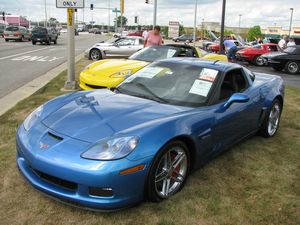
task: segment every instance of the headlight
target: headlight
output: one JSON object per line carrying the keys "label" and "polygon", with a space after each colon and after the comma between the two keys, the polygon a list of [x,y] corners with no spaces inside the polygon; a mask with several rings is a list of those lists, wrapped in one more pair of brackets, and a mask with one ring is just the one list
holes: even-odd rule
{"label": "headlight", "polygon": [[40,106],[36,109],[27,117],[23,123],[25,130],[28,131],[41,115],[41,114],[43,110],[43,105]]}
{"label": "headlight", "polygon": [[139,138],[134,136],[131,136],[127,137],[123,137],[107,138],[102,140],[93,146],[88,150],[81,155],[81,157],[88,159],[99,160],[114,160],[119,159],[125,157],[131,153],[136,147],[138,143]]}
{"label": "headlight", "polygon": [[123,70],[125,71],[121,71],[114,74],[109,77],[113,78],[126,78],[131,75],[132,71],[130,70]]}

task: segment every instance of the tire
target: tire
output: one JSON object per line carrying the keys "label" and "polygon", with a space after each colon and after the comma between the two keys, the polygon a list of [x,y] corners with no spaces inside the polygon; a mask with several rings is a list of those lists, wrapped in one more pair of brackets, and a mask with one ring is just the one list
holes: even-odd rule
{"label": "tire", "polygon": [[94,61],[97,61],[102,59],[102,55],[99,49],[92,49],[90,52],[90,59]]}
{"label": "tire", "polygon": [[23,35],[19,41],[22,42],[24,41],[24,37]]}
{"label": "tire", "polygon": [[283,69],[283,67],[279,65],[273,65],[272,68],[277,71],[282,71]]}
{"label": "tire", "polygon": [[49,40],[45,43],[48,45],[52,44],[51,43],[51,41]]}
{"label": "tire", "polygon": [[7,42],[10,40],[6,39],[4,40]]}
{"label": "tire", "polygon": [[[190,168],[190,156],[189,151],[187,147],[183,142],[179,141],[172,141],[160,150],[160,151],[154,159],[150,168],[149,171],[146,183],[145,188],[146,195],[149,200],[153,202],[159,202],[170,197],[180,191],[183,187],[188,176]],[[176,162],[180,163],[176,166],[171,168],[170,164],[176,164]],[[177,159],[182,161],[175,161]],[[168,188],[167,192],[165,189]]]}
{"label": "tire", "polygon": [[53,42],[56,46],[57,43],[57,40],[56,38]]}
{"label": "tire", "polygon": [[265,65],[264,60],[261,56],[257,56],[253,59],[253,63],[257,66],[264,66]]}
{"label": "tire", "polygon": [[285,68],[286,73],[294,75],[295,74],[299,73],[300,71],[300,63],[296,61],[290,61],[286,63]]}
{"label": "tire", "polygon": [[[277,132],[279,127],[282,109],[282,103],[277,99],[275,99],[272,103],[270,110],[269,108],[265,117],[262,125],[259,132],[261,136],[265,137],[266,138],[273,137]],[[273,112],[273,116],[272,114]]]}
{"label": "tire", "polygon": [[33,43],[31,44],[36,45],[36,42],[34,41],[31,42]]}

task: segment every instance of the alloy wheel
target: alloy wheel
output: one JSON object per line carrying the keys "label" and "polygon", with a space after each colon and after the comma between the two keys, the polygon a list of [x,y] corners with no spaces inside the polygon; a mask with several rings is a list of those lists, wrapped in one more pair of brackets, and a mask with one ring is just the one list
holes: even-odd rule
{"label": "alloy wheel", "polygon": [[277,103],[275,103],[272,108],[269,115],[268,126],[268,132],[270,136],[273,136],[276,132],[278,128],[280,118],[281,110],[280,105]]}
{"label": "alloy wheel", "polygon": [[157,195],[163,198],[167,198],[176,193],[180,189],[184,182],[187,175],[188,166],[188,162],[186,153],[184,149],[178,146],[176,146],[167,151],[161,158],[155,173],[155,188]]}

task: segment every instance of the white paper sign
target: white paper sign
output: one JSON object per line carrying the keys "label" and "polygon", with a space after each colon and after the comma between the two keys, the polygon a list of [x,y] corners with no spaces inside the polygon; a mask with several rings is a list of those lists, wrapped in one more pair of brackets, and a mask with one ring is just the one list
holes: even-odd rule
{"label": "white paper sign", "polygon": [[176,52],[176,50],[174,49],[169,49],[167,53],[167,58],[169,58],[173,57]]}
{"label": "white paper sign", "polygon": [[219,71],[211,69],[205,68],[201,71],[199,79],[209,81],[214,82],[217,76]]}
{"label": "white paper sign", "polygon": [[207,96],[211,88],[213,83],[208,81],[200,80],[195,80],[195,81],[192,87],[189,92],[189,93],[199,95],[204,97],[208,97]]}
{"label": "white paper sign", "polygon": [[152,79],[154,77],[162,71],[164,70],[164,68],[158,67],[149,67],[142,69],[133,75],[136,77],[139,77]]}
{"label": "white paper sign", "polygon": [[56,8],[84,8],[84,0],[56,0]]}

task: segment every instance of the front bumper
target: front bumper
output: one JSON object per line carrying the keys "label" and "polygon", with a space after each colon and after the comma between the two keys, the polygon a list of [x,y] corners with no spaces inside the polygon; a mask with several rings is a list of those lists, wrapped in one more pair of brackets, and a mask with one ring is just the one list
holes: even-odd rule
{"label": "front bumper", "polygon": [[[144,185],[147,174],[147,170],[151,161],[151,157],[136,161],[131,161],[125,158],[113,161],[101,161],[81,159],[73,160],[75,156],[70,156],[69,158],[55,157],[51,151],[58,151],[50,148],[46,150],[36,149],[34,150],[27,147],[27,139],[23,142],[21,139],[24,134],[20,134],[25,130],[20,128],[17,134],[17,165],[21,173],[32,186],[50,196],[72,205],[91,209],[108,211],[123,208],[137,203],[143,200],[144,196]],[[92,188],[105,189],[111,189],[113,194],[110,196],[96,196],[90,193]],[[140,164],[146,164],[145,168],[137,172],[125,175],[119,175],[121,171]],[[76,139],[65,145],[68,146],[73,142],[74,148],[80,144]],[[60,152],[67,151],[63,147],[58,147]],[[38,151],[44,151],[42,154],[34,154]],[[77,154],[75,149],[74,154]]]}
{"label": "front bumper", "polygon": [[102,89],[105,88],[112,88],[116,87],[122,82],[126,79],[124,78],[104,78],[98,79],[89,73],[88,73],[84,71],[80,74],[79,84],[80,88],[84,90]]}

